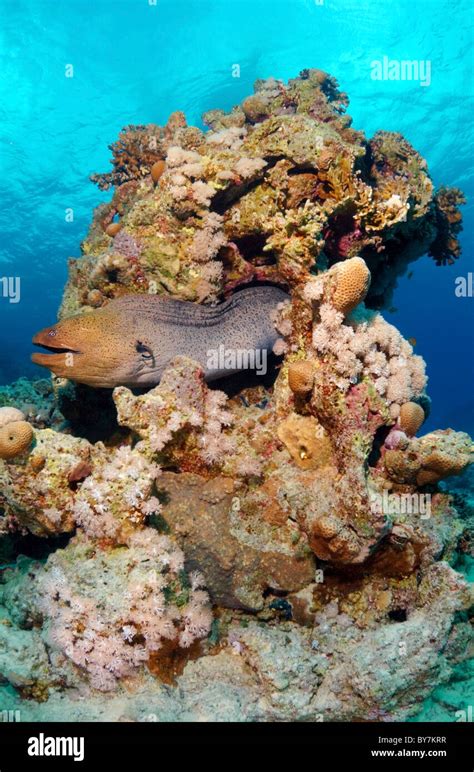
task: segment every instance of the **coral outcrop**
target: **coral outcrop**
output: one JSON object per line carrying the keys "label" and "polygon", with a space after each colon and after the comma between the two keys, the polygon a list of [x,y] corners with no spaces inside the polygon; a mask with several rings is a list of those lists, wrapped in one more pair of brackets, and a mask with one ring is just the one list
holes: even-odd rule
{"label": "coral outcrop", "polygon": [[[472,519],[459,492],[452,496],[443,480],[464,471],[474,459],[470,436],[448,429],[417,436],[429,412],[424,361],[381,312],[409,262],[429,251],[440,264],[458,258],[461,192],[448,189],[435,191],[424,160],[400,134],[380,131],[368,141],[345,114],[348,101],[333,78],[319,70],[307,70],[286,85],[273,79],[256,83],[256,92],[228,114],[216,109],[205,115],[208,132],[187,125],[182,113],[173,113],[166,126],[126,127],[113,147],[112,172],[93,176],[103,191],[115,187],[110,203],[98,206],[80,259],[72,261],[60,315],[90,311],[125,293],[161,293],[201,303],[215,303],[246,283],[267,280],[285,288],[289,298],[275,307],[275,361],[265,377],[242,375],[208,386],[200,363],[177,355],[154,388],[140,393],[119,385],[110,397],[54,378],[53,387],[19,384],[0,394],[0,432],[26,418],[34,425],[34,441],[20,454],[0,459],[0,532],[7,541],[15,529],[26,539],[61,539],[41,561],[24,557],[0,572],[0,676],[21,699],[31,699],[25,714],[56,718],[64,707],[79,721],[85,717],[77,695],[87,695],[88,715],[133,720],[157,713],[161,720],[403,720],[417,712],[421,703],[462,662],[469,635],[468,610],[473,601],[468,585],[456,569],[465,559]],[[105,412],[115,420],[98,421],[98,438],[84,419]],[[30,418],[22,392],[37,393]],[[38,400],[48,404],[38,421]]]}
{"label": "coral outcrop", "polygon": [[205,132],[187,125],[183,113],[173,113],[166,126],[127,126],[112,147],[112,172],[92,177],[103,190],[116,186],[111,202],[97,208],[89,234],[83,242],[83,258],[72,261],[60,316],[102,306],[108,299],[127,292],[169,293],[184,299],[211,302],[240,283],[266,278],[292,286],[305,280],[308,270],[323,269],[357,255],[364,259],[373,277],[368,299],[371,308],[379,308],[388,302],[398,276],[405,271],[408,263],[430,250],[439,263],[455,260],[461,252],[456,236],[462,224],[458,207],[464,200],[459,190],[443,188],[436,193],[424,160],[400,134],[380,131],[370,141],[351,127],[351,119],[345,113],[349,101],[332,77],[318,70],[306,70],[286,85],[274,80],[256,82],[256,93],[228,114],[214,109],[203,117],[210,130]]}

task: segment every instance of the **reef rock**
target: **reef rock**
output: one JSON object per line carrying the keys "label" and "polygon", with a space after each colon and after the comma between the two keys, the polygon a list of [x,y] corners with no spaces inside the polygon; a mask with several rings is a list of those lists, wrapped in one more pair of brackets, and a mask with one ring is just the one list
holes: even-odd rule
{"label": "reef rock", "polygon": [[191,570],[199,570],[203,575],[213,602],[220,606],[257,611],[264,607],[264,591],[283,592],[295,591],[313,581],[315,566],[305,539],[292,521],[279,522],[273,518],[270,507],[264,511],[264,517],[252,505],[252,496],[242,485],[236,484],[229,478],[215,477],[210,480],[188,473],[177,474],[166,471],[159,479],[159,489],[165,499],[162,514],[171,531],[179,540],[186,556],[186,566]]}

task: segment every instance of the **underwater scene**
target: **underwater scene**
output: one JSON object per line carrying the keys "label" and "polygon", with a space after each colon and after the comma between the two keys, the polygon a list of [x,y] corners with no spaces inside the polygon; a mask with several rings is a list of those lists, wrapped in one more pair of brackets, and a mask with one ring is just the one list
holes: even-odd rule
{"label": "underwater scene", "polygon": [[0,399],[0,722],[145,722],[472,723],[474,699],[472,613],[474,488],[473,307],[473,6],[467,0],[150,0],[1,0]]}

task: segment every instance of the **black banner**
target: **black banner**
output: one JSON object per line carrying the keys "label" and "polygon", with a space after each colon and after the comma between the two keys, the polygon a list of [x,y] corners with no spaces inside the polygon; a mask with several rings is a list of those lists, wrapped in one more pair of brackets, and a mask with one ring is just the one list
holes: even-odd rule
{"label": "black banner", "polygon": [[388,766],[402,769],[408,762],[421,770],[430,769],[435,765],[460,772],[472,771],[472,725],[468,723],[395,723],[385,724],[291,723],[244,724],[204,723],[85,723],[81,724],[63,723],[46,724],[0,723],[0,772],[15,772],[19,769],[94,769],[100,761],[118,769],[136,768],[137,764],[152,764],[155,768],[165,761],[159,755],[175,753],[176,763],[200,761],[195,752],[203,751],[202,764],[207,758],[215,761],[208,766],[223,766],[226,757],[206,756],[229,748],[232,754],[228,758],[231,763],[247,763],[247,757],[239,757],[239,753],[256,748],[268,758],[292,754],[296,761],[301,751],[309,755],[320,770],[323,763],[332,765],[351,764],[373,765],[382,769]]}

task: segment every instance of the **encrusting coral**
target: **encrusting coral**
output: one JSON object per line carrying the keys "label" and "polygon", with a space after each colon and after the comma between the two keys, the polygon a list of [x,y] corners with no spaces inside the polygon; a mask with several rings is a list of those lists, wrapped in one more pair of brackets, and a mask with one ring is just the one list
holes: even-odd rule
{"label": "encrusting coral", "polygon": [[[409,262],[429,251],[439,264],[458,258],[461,192],[444,188],[435,192],[423,159],[400,134],[380,131],[368,141],[344,113],[348,102],[333,78],[318,70],[307,70],[286,85],[273,79],[256,82],[256,93],[228,113],[215,109],[204,116],[209,132],[188,126],[181,112],[171,116],[166,126],[126,127],[113,147],[113,172],[93,177],[102,189],[115,188],[111,201],[97,208],[80,260],[71,261],[60,317],[105,306],[110,299],[132,293],[164,294],[201,303],[215,303],[247,283],[265,280],[283,287],[289,295],[275,309],[277,367],[264,376],[208,386],[200,363],[179,355],[168,364],[158,385],[143,394],[119,385],[112,393],[115,421],[93,442],[52,410],[35,427],[35,443],[25,454],[0,460],[0,531],[6,539],[15,528],[43,537],[59,536],[68,542],[40,563],[25,559],[3,572],[0,605],[9,625],[0,625],[0,675],[20,693],[44,700],[44,715],[55,716],[69,689],[81,688],[92,711],[97,690],[110,692],[108,707],[123,713],[122,682],[126,682],[130,718],[143,720],[145,703],[169,718],[216,719],[215,704],[223,706],[219,718],[258,720],[386,720],[407,718],[460,660],[469,632],[466,612],[472,600],[466,583],[453,567],[468,528],[458,501],[439,482],[464,470],[474,459],[469,435],[449,429],[416,436],[429,412],[424,361],[381,313]],[[82,415],[108,398],[55,378],[54,391],[65,414]],[[0,396],[3,414],[17,421],[24,386]],[[14,667],[5,665],[3,650],[15,636]],[[159,689],[171,672],[176,691]],[[403,642],[408,656],[398,655]]]}

